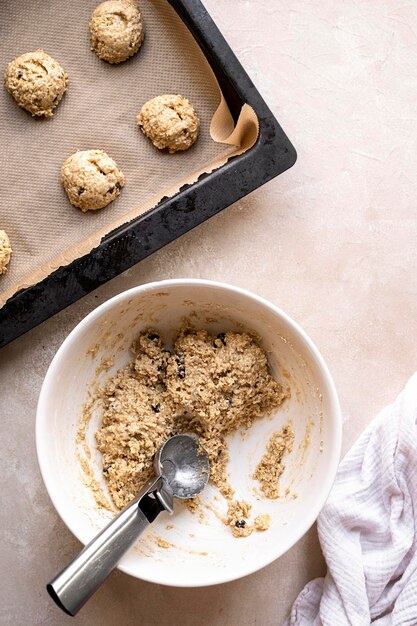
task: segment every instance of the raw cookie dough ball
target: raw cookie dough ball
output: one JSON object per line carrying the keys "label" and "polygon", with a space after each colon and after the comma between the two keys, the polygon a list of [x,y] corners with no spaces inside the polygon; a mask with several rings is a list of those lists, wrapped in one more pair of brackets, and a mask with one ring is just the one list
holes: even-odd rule
{"label": "raw cookie dough ball", "polygon": [[53,111],[59,103],[67,88],[68,76],[59,63],[42,50],[35,51],[23,54],[9,63],[4,76],[6,87],[20,107],[24,108],[34,116],[42,116],[49,117],[53,115]]}
{"label": "raw cookie dough ball", "polygon": [[192,105],[187,99],[180,95],[163,95],[154,98],[145,103],[137,117],[137,122],[144,133],[158,149],[163,149],[167,148],[170,153],[188,149],[194,144],[198,136],[199,128],[199,120]]}
{"label": "raw cookie dough ball", "polygon": [[9,238],[7,234],[4,230],[0,230],[0,275],[5,274],[8,264],[10,260],[12,250],[11,247]]}
{"label": "raw cookie dough ball", "polygon": [[71,203],[83,211],[100,209],[106,206],[118,196],[125,182],[124,176],[113,159],[102,150],[87,150],[85,151],[78,151],[66,159],[61,168],[61,180]]}
{"label": "raw cookie dough ball", "polygon": [[121,63],[138,52],[144,38],[144,28],[141,15],[136,4],[133,0],[109,0],[97,6],[93,12],[90,20],[91,48],[100,58],[113,64]]}

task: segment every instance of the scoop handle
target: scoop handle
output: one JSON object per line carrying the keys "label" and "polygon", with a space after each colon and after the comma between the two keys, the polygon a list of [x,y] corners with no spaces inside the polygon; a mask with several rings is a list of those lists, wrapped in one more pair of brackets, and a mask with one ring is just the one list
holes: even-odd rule
{"label": "scoop handle", "polygon": [[167,496],[165,489],[161,489],[161,479],[157,478],[150,481],[142,490],[138,497],[123,509],[51,582],[47,584],[47,591],[59,607],[69,615],[74,616],[105,580],[123,556],[161,511],[170,509],[166,504]]}

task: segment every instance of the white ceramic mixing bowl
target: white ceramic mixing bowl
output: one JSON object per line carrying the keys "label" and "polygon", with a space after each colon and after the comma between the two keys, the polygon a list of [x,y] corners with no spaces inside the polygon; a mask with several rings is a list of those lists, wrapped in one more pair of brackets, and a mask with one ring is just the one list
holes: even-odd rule
{"label": "white ceramic mixing bowl", "polygon": [[[190,316],[195,325],[216,333],[226,330],[252,329],[262,337],[261,344],[267,352],[273,374],[291,387],[291,396],[273,416],[257,420],[244,436],[237,432],[230,440],[230,477],[238,497],[252,504],[253,516],[266,512],[272,516],[271,528],[265,532],[254,532],[250,537],[236,539],[216,516],[225,512],[227,506],[211,485],[203,494],[203,519],[190,513],[180,502],[172,519],[166,514],[161,514],[146,536],[124,556],[119,566],[122,571],[139,578],[161,584],[192,587],[223,583],[249,574],[267,565],[287,551],[313,524],[327,497],[335,476],[340,456],[342,423],[337,395],[330,373],[318,350],[301,328],[279,309],[260,297],[235,287],[210,281],[181,279],[146,284],[120,294],[100,306],[79,323],[60,347],[49,368],[41,392],[38,406],[36,432],[38,459],[45,484],[55,508],[68,527],[81,542],[87,543],[108,521],[112,514],[98,506],[80,463],[76,439],[80,416],[93,381],[103,382],[132,358],[128,348],[140,331],[152,327],[159,330],[168,343],[184,316]],[[272,433],[280,429],[290,418],[295,434],[294,449],[288,457],[281,481],[282,497],[276,500],[261,499],[256,489],[257,484],[251,477]],[[94,432],[101,418],[96,411],[86,432],[92,459],[85,458],[97,481],[102,483],[100,454],[94,449]],[[115,362],[108,370],[108,358]],[[160,547],[167,541],[172,547]]]}

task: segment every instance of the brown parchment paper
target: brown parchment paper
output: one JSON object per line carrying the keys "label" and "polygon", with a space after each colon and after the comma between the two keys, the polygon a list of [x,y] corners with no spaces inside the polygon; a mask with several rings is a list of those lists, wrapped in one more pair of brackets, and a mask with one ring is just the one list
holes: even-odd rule
{"label": "brown parchment paper", "polygon": [[[13,58],[25,52],[41,48],[60,62],[69,75],[68,91],[51,119],[35,119],[18,107],[3,85],[0,90],[1,193],[0,210],[0,229],[5,229],[11,239],[13,254],[7,273],[0,277],[0,307],[18,290],[37,283],[57,268],[85,254],[98,244],[105,234],[152,208],[165,196],[172,196],[186,183],[195,182],[201,174],[218,168],[231,157],[247,150],[255,143],[258,133],[258,123],[255,112],[247,104],[243,108],[236,127],[211,69],[195,40],[166,0],[140,0],[139,5],[146,28],[145,42],[138,54],[128,61],[114,67],[102,61],[90,50],[88,24],[91,13],[97,3],[93,0],[0,0],[0,59],[2,69]],[[85,214],[70,205],[60,183],[60,167],[65,158],[78,149],[102,148],[112,156],[125,174],[126,184],[119,198],[102,210]],[[149,98],[165,93],[180,93],[189,98],[194,105],[201,121],[201,132],[198,142],[187,152],[171,155],[155,149],[136,126],[136,113]]]}

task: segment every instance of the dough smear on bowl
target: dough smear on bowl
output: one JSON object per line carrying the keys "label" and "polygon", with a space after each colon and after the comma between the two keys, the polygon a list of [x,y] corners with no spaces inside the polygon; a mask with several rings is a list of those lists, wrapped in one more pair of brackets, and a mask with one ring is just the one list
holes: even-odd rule
{"label": "dough smear on bowl", "polygon": [[12,250],[9,238],[7,234],[4,230],[0,230],[0,275],[4,274],[10,261]]}
{"label": "dough smear on bowl", "polygon": [[19,56],[9,63],[4,76],[6,88],[13,97],[19,106],[27,110],[34,116],[50,117],[62,98],[67,88],[68,80],[68,75],[57,61],[42,50],[37,50]]}
{"label": "dough smear on bowl", "polygon": [[117,64],[126,60],[137,53],[144,39],[144,28],[142,18],[137,5],[133,0],[109,0],[98,5],[91,15],[90,23],[91,47],[98,57],[112,64]]}
{"label": "dough smear on bowl", "polygon": [[173,434],[192,431],[199,436],[201,444],[210,461],[210,479],[228,501],[229,511],[224,523],[231,528],[236,537],[248,536],[256,527],[249,526],[246,519],[252,507],[243,501],[236,501],[227,473],[228,451],[227,436],[242,427],[250,427],[254,420],[273,412],[289,395],[289,391],[270,375],[266,354],[250,333],[225,332],[213,337],[204,330],[195,330],[187,327],[179,330],[172,352],[166,349],[159,333],[151,329],[141,333],[132,347],[134,360],[110,379],[97,397],[103,409],[102,423],[95,436],[103,463],[103,471],[112,500],[119,509],[129,503],[152,474],[152,460],[160,445]]}
{"label": "dough smear on bowl", "polygon": [[86,150],[76,152],[66,159],[61,168],[61,180],[70,201],[74,206],[80,208],[83,212],[100,209],[106,206],[118,196],[125,183],[124,175],[112,158],[102,150]]}
{"label": "dough smear on bowl", "polygon": [[192,146],[197,139],[199,131],[199,120],[191,103],[181,95],[162,95],[154,98],[145,103],[137,116],[137,123],[144,133],[158,149],[168,149],[169,153],[186,150]]}
{"label": "dough smear on bowl", "polygon": [[280,432],[274,432],[267,444],[265,453],[256,468],[253,478],[259,481],[262,491],[267,498],[276,499],[279,497],[279,479],[285,468],[283,464],[283,460],[286,454],[292,450],[294,439],[294,433],[287,424]]}

